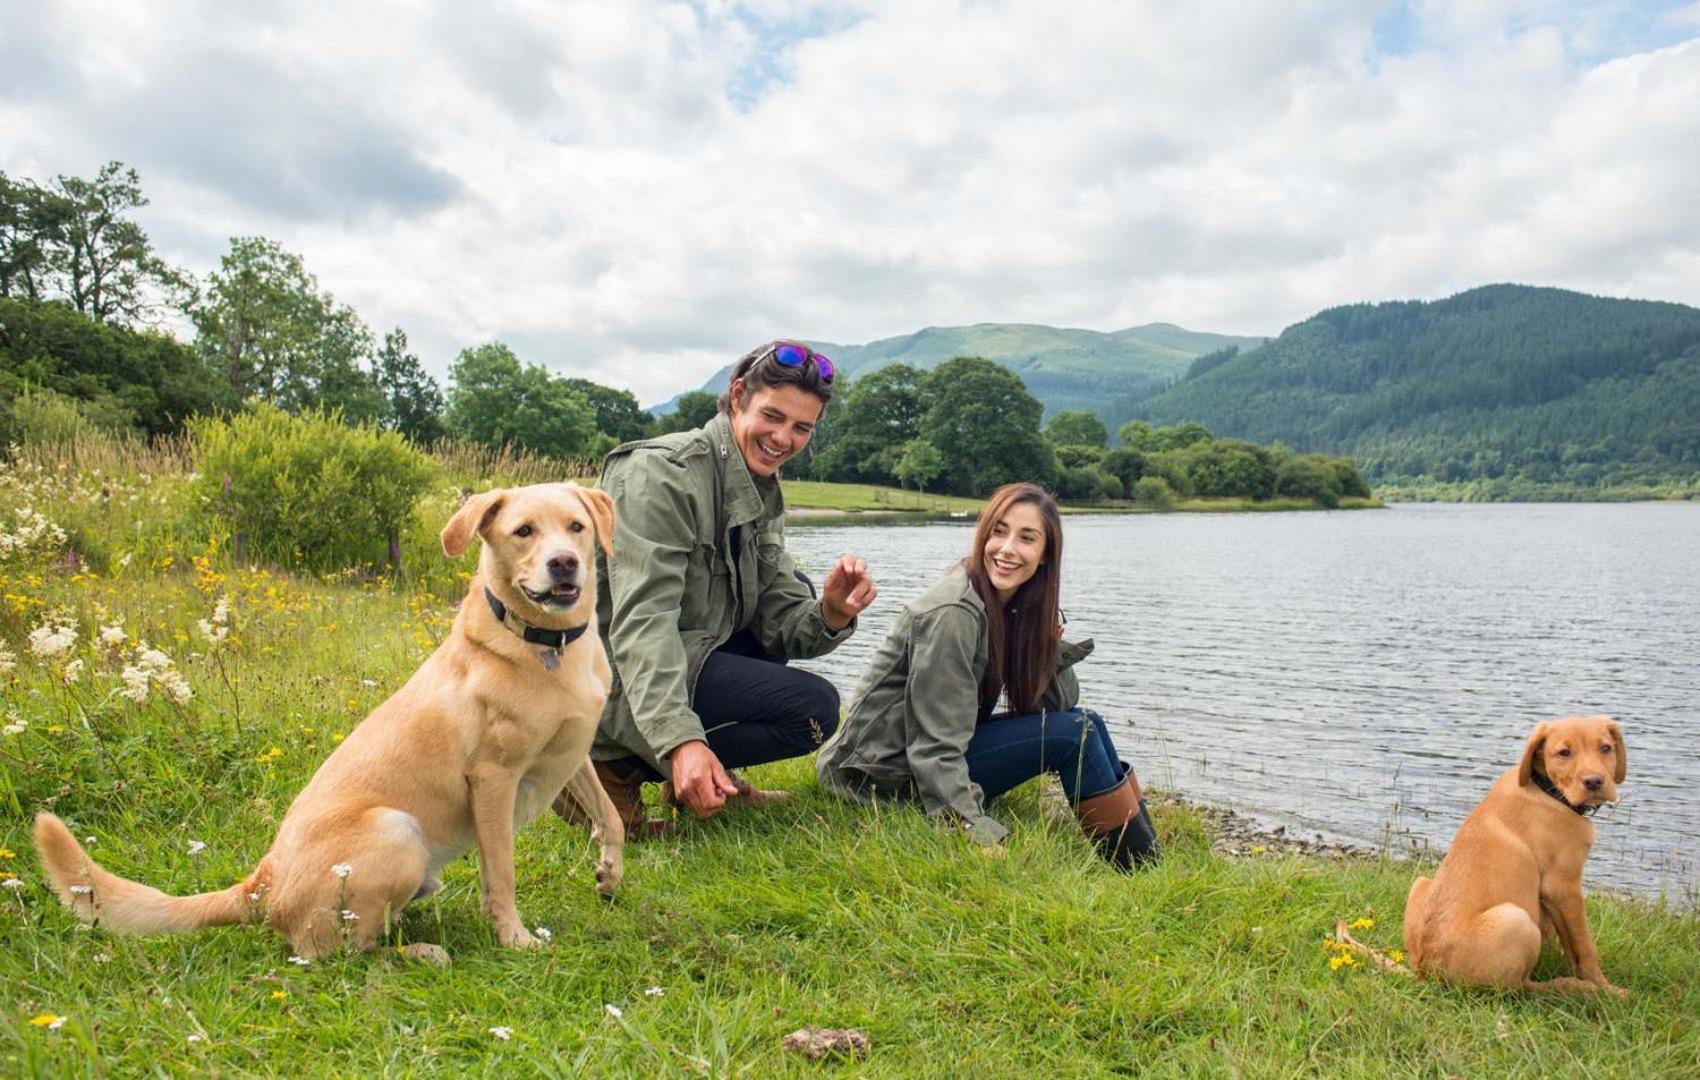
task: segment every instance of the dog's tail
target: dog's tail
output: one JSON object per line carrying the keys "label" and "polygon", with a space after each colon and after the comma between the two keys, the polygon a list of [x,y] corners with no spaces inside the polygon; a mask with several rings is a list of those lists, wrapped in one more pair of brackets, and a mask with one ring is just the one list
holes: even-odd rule
{"label": "dog's tail", "polygon": [[108,872],[93,861],[62,821],[51,813],[39,813],[35,820],[34,835],[41,861],[60,899],[86,923],[125,933],[148,934],[186,931],[205,927],[253,922],[260,918],[256,880],[259,872],[226,890],[178,898]]}

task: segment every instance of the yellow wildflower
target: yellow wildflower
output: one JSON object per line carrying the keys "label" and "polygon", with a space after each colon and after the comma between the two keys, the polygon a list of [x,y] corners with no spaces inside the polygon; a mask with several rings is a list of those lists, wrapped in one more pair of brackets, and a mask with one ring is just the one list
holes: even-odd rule
{"label": "yellow wildflower", "polygon": [[57,1030],[63,1025],[67,1018],[59,1015],[48,1013],[44,1013],[34,1017],[29,1021],[29,1025]]}
{"label": "yellow wildflower", "polygon": [[1349,968],[1357,966],[1357,962],[1354,956],[1346,952],[1342,952],[1337,954],[1330,959],[1329,964],[1331,970],[1338,970],[1342,968]]}
{"label": "yellow wildflower", "polygon": [[283,990],[276,990],[270,996],[271,1000],[275,1002],[282,1002],[288,999],[288,992]]}
{"label": "yellow wildflower", "polygon": [[1399,949],[1390,949],[1388,956],[1396,963],[1403,963],[1406,955]]}
{"label": "yellow wildflower", "polygon": [[1351,923],[1349,928],[1353,930],[1363,930],[1365,931],[1374,929],[1375,921],[1371,918],[1358,918]]}
{"label": "yellow wildflower", "polygon": [[0,859],[4,859],[9,860],[15,858],[15,852],[9,849],[4,848],[0,848]]}

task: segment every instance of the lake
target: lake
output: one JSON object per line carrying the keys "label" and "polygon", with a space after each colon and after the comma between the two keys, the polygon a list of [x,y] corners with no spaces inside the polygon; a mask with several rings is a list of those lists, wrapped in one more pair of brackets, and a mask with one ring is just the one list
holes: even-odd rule
{"label": "lake", "polygon": [[[1463,818],[1501,772],[1515,763],[1535,722],[1572,713],[1608,712],[1624,724],[1629,771],[1619,805],[1601,809],[1587,882],[1691,905],[1700,894],[1700,793],[1694,782],[1700,690],[1700,504],[1400,504],[1377,512],[1087,516],[1066,518],[1063,600],[1071,637],[1096,638],[1097,653],[1079,667],[1084,704],[1103,713],[1144,780],[1195,799],[1233,806],[1265,824],[1368,846],[1444,850]],[[865,556],[882,592],[854,638],[831,655],[805,665],[830,677],[848,702],[861,672],[899,610],[966,552],[971,522],[926,525],[792,527],[788,543],[801,564],[818,573],[843,552]]]}

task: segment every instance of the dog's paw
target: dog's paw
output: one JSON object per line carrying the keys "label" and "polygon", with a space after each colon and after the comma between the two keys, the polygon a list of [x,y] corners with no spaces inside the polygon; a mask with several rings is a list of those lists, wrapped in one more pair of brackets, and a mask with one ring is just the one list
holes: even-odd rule
{"label": "dog's paw", "polygon": [[438,967],[448,968],[451,962],[448,952],[440,946],[429,943],[413,943],[396,947],[397,954],[406,959]]}
{"label": "dog's paw", "polygon": [[522,925],[518,925],[507,928],[498,928],[498,937],[503,947],[519,949],[535,949],[541,947],[542,942]]}
{"label": "dog's paw", "polygon": [[602,858],[597,863],[595,872],[597,893],[606,899],[612,897],[617,890],[623,878],[623,867],[620,861],[609,858]]}

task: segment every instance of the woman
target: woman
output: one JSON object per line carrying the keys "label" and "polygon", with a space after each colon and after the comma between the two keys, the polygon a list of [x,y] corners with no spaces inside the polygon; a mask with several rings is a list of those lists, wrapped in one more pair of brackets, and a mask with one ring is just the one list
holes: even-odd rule
{"label": "woman", "polygon": [[[785,660],[818,656],[840,645],[877,592],[864,561],[845,555],[830,570],[819,597],[785,551],[779,469],[806,446],[832,394],[834,370],[829,359],[796,342],[773,341],[746,354],[735,366],[718,414],[702,428],[624,445],[607,455],[598,485],[613,497],[616,513],[611,555],[598,559],[599,618],[615,679],[592,753],[600,779],[635,837],[656,830],[642,819],[641,784],[669,780],[673,799],[705,818],[733,799],[757,804],[773,795],[752,789],[729,770],[810,753],[834,732],[839,718],[839,695],[823,677],[786,667]],[[570,798],[555,803],[562,816],[576,817]]]}
{"label": "woman", "polygon": [[1158,842],[1136,776],[1117,752],[1101,717],[1077,706],[1079,691],[1071,666],[1091,652],[1092,644],[1062,642],[1058,603],[1062,557],[1062,529],[1055,500],[1036,484],[1016,483],[997,489],[979,517],[969,555],[904,611],[873,660],[839,735],[822,750],[816,766],[825,786],[859,800],[917,799],[928,812],[950,818],[981,844],[999,844],[1008,831],[985,812],[985,803],[1042,772],[1055,773],[1085,830],[1105,858],[1123,870],[1158,857]]}

